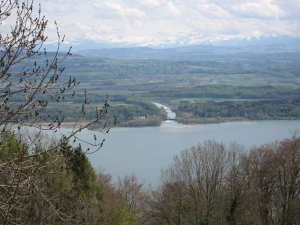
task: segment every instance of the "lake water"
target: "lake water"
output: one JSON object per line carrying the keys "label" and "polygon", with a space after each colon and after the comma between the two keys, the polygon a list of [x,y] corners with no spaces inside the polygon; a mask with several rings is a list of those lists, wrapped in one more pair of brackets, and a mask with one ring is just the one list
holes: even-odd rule
{"label": "lake water", "polygon": [[[139,181],[143,181],[147,184],[156,185],[159,179],[161,168],[167,168],[172,162],[173,156],[180,153],[180,151],[208,140],[214,140],[227,144],[234,140],[248,148],[291,137],[291,132],[300,128],[300,121],[252,121],[250,122],[234,122],[217,124],[191,125],[178,124],[177,122],[163,122],[160,127],[128,128],[114,128],[110,130],[109,134],[101,134],[97,131],[83,130],[80,136],[83,139],[93,142],[93,137],[96,133],[98,138],[105,138],[106,140],[102,148],[97,152],[88,156],[92,164],[96,169],[100,166],[104,168],[106,172],[113,174],[115,181],[118,176],[129,175],[133,173],[138,177]],[[63,129],[62,132],[67,132],[69,129]]]}

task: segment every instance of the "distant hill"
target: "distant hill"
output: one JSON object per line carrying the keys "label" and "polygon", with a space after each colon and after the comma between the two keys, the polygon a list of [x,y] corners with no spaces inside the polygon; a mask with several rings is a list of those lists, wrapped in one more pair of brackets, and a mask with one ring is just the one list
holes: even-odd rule
{"label": "distant hill", "polygon": [[[284,36],[270,36],[268,37],[252,37],[237,39],[213,41],[208,41],[194,45],[190,45],[183,41],[179,44],[174,44],[158,46],[145,46],[143,47],[132,44],[130,45],[122,43],[114,43],[98,42],[89,40],[79,41],[75,43],[62,44],[60,47],[60,51],[67,51],[71,45],[73,45],[72,52],[77,53],[84,56],[93,57],[118,58],[129,59],[174,59],[193,58],[198,56],[209,55],[240,54],[272,53],[293,52],[300,52],[300,37]],[[45,44],[44,46],[50,51],[55,49],[56,46],[52,44]]]}
{"label": "distant hill", "polygon": [[205,56],[214,55],[243,54],[281,53],[286,52],[300,52],[300,45],[296,46],[280,44],[272,44],[270,45],[258,45],[237,47],[231,46],[221,46],[203,45],[162,49],[145,47],[118,48],[114,48],[106,49],[108,48],[82,50],[77,52],[78,54],[89,57],[115,58],[126,59],[182,59],[191,59]]}

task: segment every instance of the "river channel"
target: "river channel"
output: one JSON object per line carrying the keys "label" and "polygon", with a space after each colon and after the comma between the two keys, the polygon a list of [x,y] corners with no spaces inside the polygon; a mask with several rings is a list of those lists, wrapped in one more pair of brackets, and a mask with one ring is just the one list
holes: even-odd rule
{"label": "river channel", "polygon": [[[82,139],[93,142],[94,133],[100,138],[105,138],[106,140],[102,148],[97,152],[88,156],[92,164],[96,169],[100,167],[104,168],[106,172],[113,175],[114,181],[119,176],[129,175],[134,174],[138,177],[139,181],[143,181],[147,184],[155,185],[158,183],[161,169],[166,168],[172,163],[173,156],[180,153],[180,151],[208,140],[214,140],[227,144],[234,140],[243,145],[248,149],[252,147],[282,139],[291,137],[291,133],[300,127],[300,121],[256,121],[234,122],[215,124],[206,124],[190,125],[180,124],[175,121],[171,122],[163,122],[160,127],[126,128],[112,128],[109,133],[104,135],[97,131],[83,130],[80,135]],[[65,128],[61,132],[67,132],[70,130]],[[172,113],[169,109],[169,113]]]}

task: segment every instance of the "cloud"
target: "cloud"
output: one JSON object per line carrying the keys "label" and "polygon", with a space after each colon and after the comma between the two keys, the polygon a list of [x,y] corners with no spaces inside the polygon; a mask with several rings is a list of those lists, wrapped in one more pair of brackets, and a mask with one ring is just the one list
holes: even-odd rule
{"label": "cloud", "polygon": [[289,0],[287,4],[286,0],[273,0],[274,4],[278,5],[278,7],[279,7],[286,12],[285,19],[292,20],[300,20],[300,0]]}
{"label": "cloud", "polygon": [[226,10],[220,6],[215,4],[216,3],[211,3],[209,4],[202,4],[197,6],[197,8],[201,13],[206,15],[211,18],[232,18],[231,14]]}
{"label": "cloud", "polygon": [[[56,16],[67,15],[76,11],[77,11],[76,6],[78,6],[79,2],[79,1],[74,0],[76,1],[72,2],[69,0],[63,1],[59,0],[55,0],[56,4],[53,4],[53,1],[44,0],[46,1],[41,4],[41,9],[43,14],[45,14],[45,13],[52,16]],[[37,6],[34,7],[37,9]]]}
{"label": "cloud", "polygon": [[[136,43],[136,45],[145,45],[149,44],[154,45],[172,43],[198,43],[202,41],[212,40],[216,41],[218,40],[247,37],[257,37],[267,35],[287,35],[300,36],[300,0],[184,0],[105,0],[101,1],[97,0],[43,0],[42,4],[42,12],[49,21],[49,34],[54,33],[51,36],[55,37],[55,29],[52,25],[55,19],[58,23],[60,32],[66,34],[66,38],[72,40],[80,40],[85,39],[118,43],[124,42],[129,43]],[[38,4],[36,4],[34,9],[38,9]],[[1,28],[2,30],[6,27],[2,24]]]}
{"label": "cloud", "polygon": [[168,1],[170,2],[167,2],[166,6],[166,10],[169,15],[175,16],[179,16],[181,13],[179,9],[174,5],[172,1]]}
{"label": "cloud", "polygon": [[233,10],[242,17],[258,18],[262,18],[279,19],[280,17],[284,17],[286,14],[285,10],[280,9],[278,5],[272,4],[272,0],[265,0],[267,1],[253,2],[248,2],[240,4],[237,4],[232,7]]}
{"label": "cloud", "polygon": [[78,23],[76,23],[78,27],[82,30],[86,30],[89,31],[93,30],[93,28],[87,25],[82,24]]}
{"label": "cloud", "polygon": [[107,1],[103,2],[98,2],[93,4],[94,8],[94,12],[98,14],[96,15],[103,18],[104,17],[108,18],[118,16],[118,17],[127,18],[145,18],[146,16],[146,12],[135,7],[127,7],[117,3],[110,1]]}
{"label": "cloud", "polygon": [[136,4],[137,3],[142,6],[145,6],[149,8],[159,7],[162,6],[162,2],[164,1],[154,0],[136,0]]}

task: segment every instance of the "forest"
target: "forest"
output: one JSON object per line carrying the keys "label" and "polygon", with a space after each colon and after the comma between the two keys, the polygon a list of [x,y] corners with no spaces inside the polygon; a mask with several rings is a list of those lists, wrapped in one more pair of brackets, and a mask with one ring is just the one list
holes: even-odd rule
{"label": "forest", "polygon": [[186,104],[182,104],[178,107],[177,116],[177,121],[185,123],[204,123],[221,122],[225,122],[228,120],[262,120],[295,119],[300,120],[300,101],[284,100],[265,100],[263,101],[240,101],[212,102],[204,103]]}
{"label": "forest", "polygon": [[[165,111],[161,110],[148,100],[140,99],[135,97],[121,96],[115,96],[109,99],[109,106],[107,109],[107,113],[103,116],[103,120],[93,124],[89,126],[89,129],[94,129],[101,128],[104,121],[111,126],[121,126],[125,127],[130,126],[130,127],[153,126],[159,126],[166,117]],[[62,104],[58,105],[50,106],[45,109],[41,110],[38,117],[36,117],[37,122],[43,123],[43,118],[48,117],[48,119],[54,119],[55,112],[59,111],[61,112],[59,116],[65,122],[72,122],[76,121],[77,116],[82,108],[82,104],[75,104],[78,102],[82,102],[83,96],[77,98],[75,95],[74,99],[73,104],[67,103],[63,105]],[[102,95],[99,99],[96,94],[95,100],[89,96],[89,100],[88,104],[85,108],[85,112],[84,116],[79,120],[82,122],[87,121],[91,121],[94,117],[94,111],[95,106],[102,108],[101,104],[93,104],[93,101],[97,102],[105,100]],[[110,104],[114,104],[111,107]]]}
{"label": "forest", "polygon": [[[134,95],[117,94],[108,97],[111,107],[108,108],[108,114],[103,117],[111,125],[116,117],[116,126],[126,127],[155,126],[159,126],[163,120],[167,117],[164,111],[157,108],[149,99],[153,99],[157,102],[161,102],[172,107],[172,110],[177,113],[176,120],[181,123],[217,123],[230,121],[251,120],[296,120],[300,119],[300,107],[299,103],[300,90],[273,86],[250,87],[219,85],[212,86],[208,85],[191,88],[185,88],[159,89]],[[55,115],[54,113],[59,108],[62,112],[60,116],[64,117],[64,121],[69,122],[75,121],[76,117],[73,111],[80,111],[81,107],[80,102],[83,102],[85,98],[84,94],[75,94],[72,104],[68,103],[67,104],[49,108],[40,111],[40,116],[51,115]],[[93,117],[93,107],[100,101],[104,101],[105,96],[95,93],[89,94],[89,104],[91,105],[86,107],[86,113],[83,119],[89,122]],[[100,126],[96,123],[88,128],[95,129]]]}
{"label": "forest", "polygon": [[[133,174],[121,177],[114,183],[111,175],[102,170],[95,170],[80,147],[75,148],[67,144],[54,148],[46,154],[41,155],[34,160],[37,165],[44,165],[33,169],[32,164],[21,160],[13,162],[9,161],[14,154],[20,154],[20,148],[24,157],[28,157],[28,150],[26,144],[11,134],[1,135],[1,162],[6,161],[6,169],[7,173],[1,172],[1,202],[6,204],[10,207],[9,214],[4,214],[2,205],[0,224],[37,224],[43,220],[43,224],[87,224],[132,225],[147,224],[151,225],[202,224],[282,224],[286,225],[299,224],[300,220],[300,165],[300,138],[296,137],[296,133],[289,139],[271,143],[247,150],[240,144],[233,142],[228,145],[209,140],[182,151],[179,155],[175,155],[172,164],[161,172],[161,177],[157,186],[153,187],[145,187]],[[56,144],[43,135],[43,141],[30,150],[37,153],[50,145]],[[17,166],[19,173],[18,180],[13,180]],[[14,190],[14,194],[10,193],[7,189]],[[41,197],[37,191],[43,192]]]}
{"label": "forest", "polygon": [[153,97],[172,98],[197,98],[232,99],[268,99],[287,99],[299,98],[300,93],[300,89],[293,89],[285,87],[267,85],[259,86],[243,86],[221,85],[203,85],[201,86],[185,88],[169,88],[152,90],[145,94]]}

